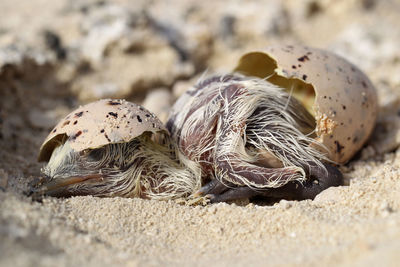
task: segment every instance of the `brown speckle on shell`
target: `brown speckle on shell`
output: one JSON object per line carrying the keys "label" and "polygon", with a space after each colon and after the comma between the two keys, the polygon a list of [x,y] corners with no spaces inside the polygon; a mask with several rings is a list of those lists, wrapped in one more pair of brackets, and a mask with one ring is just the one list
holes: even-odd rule
{"label": "brown speckle on shell", "polygon": [[110,100],[108,103],[108,105],[121,105],[121,103],[117,101],[113,100]]}
{"label": "brown speckle on shell", "polygon": [[73,140],[74,140],[82,134],[82,131],[78,131],[78,132],[70,138]]}
{"label": "brown speckle on shell", "polygon": [[111,142],[111,140],[105,132],[104,135],[108,142]]}
{"label": "brown speckle on shell", "polygon": [[363,88],[367,88],[367,85],[365,81],[362,81],[361,83],[363,87]]}
{"label": "brown speckle on shell", "polygon": [[340,154],[342,150],[344,147],[345,146],[342,146],[338,140],[335,140],[334,142],[336,146],[336,152]]}
{"label": "brown speckle on shell", "polygon": [[81,117],[83,115],[83,111],[77,113],[75,113],[75,117]]}
{"label": "brown speckle on shell", "polygon": [[114,112],[109,112],[108,114],[114,117],[114,118],[118,118],[118,114]]}
{"label": "brown speckle on shell", "polygon": [[308,60],[310,60],[308,56],[306,55],[303,56],[299,58],[298,57],[298,61],[304,62]]}

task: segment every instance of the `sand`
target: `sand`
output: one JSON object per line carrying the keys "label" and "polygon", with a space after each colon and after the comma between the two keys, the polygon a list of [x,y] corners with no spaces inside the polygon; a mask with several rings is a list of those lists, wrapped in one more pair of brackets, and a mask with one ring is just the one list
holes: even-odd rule
{"label": "sand", "polygon": [[[252,1],[241,6],[233,0],[222,4],[174,1],[172,11],[161,1],[154,1],[152,7],[141,1],[134,7],[124,0],[111,2],[85,1],[40,1],[18,2],[6,0],[0,4],[0,84],[0,266],[293,266],[398,266],[400,258],[400,152],[398,148],[400,140],[400,52],[398,45],[400,38],[399,4],[395,1],[340,1],[333,3],[313,1],[270,1],[271,10],[267,17],[254,12],[264,6],[262,1]],[[190,206],[181,201],[155,201],[139,199],[80,197],[61,199],[47,197],[41,202],[33,201],[23,193],[40,173],[43,164],[35,161],[41,143],[55,122],[80,104],[111,94],[141,103],[151,91],[162,89],[175,97],[205,71],[226,71],[242,52],[264,44],[277,42],[297,42],[330,49],[351,59],[368,74],[378,91],[380,112],[376,129],[369,142],[355,158],[341,168],[347,185],[323,191],[315,200],[295,201],[222,203],[203,206]],[[126,18],[122,10],[135,11],[144,8],[161,21],[176,11],[170,22],[180,34],[181,51],[161,37],[145,23],[137,22],[135,30],[148,38],[144,46],[128,33],[109,35],[115,37],[105,40],[99,58],[78,48],[85,45],[86,35],[100,21],[99,14],[118,14],[117,18]],[[42,34],[48,29],[60,36],[68,53],[67,59],[57,56],[61,50],[44,44]],[[123,66],[124,60],[132,68],[145,64],[140,75],[129,77],[121,74],[114,66]],[[162,63],[158,78],[145,51],[156,52]],[[234,17],[235,26],[231,27],[228,19],[220,19],[227,14]],[[191,19],[189,24],[179,24],[183,14]],[[283,8],[287,17],[272,17]],[[178,61],[183,52],[189,58],[185,61]],[[14,54],[4,48],[14,44]],[[83,91],[83,85],[93,89]],[[105,81],[113,85],[105,88]],[[109,63],[115,68],[107,69]]]}

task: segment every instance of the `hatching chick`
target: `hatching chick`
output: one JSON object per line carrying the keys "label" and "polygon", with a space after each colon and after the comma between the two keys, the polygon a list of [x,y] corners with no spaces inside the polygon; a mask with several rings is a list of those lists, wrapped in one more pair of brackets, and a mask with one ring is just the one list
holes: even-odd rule
{"label": "hatching chick", "polygon": [[241,198],[246,198],[258,195],[277,198],[305,199],[314,197],[328,187],[341,185],[343,178],[339,170],[328,163],[327,152],[321,144],[314,140],[315,120],[301,104],[283,89],[261,79],[235,75],[214,76],[198,83],[184,94],[175,104],[167,123],[167,127],[179,148],[181,160],[192,169],[201,169],[203,184],[208,183],[198,191],[196,195],[207,195],[214,202],[226,201]]}
{"label": "hatching chick", "polygon": [[138,197],[156,199],[172,199],[187,196],[200,188],[200,179],[191,170],[180,163],[176,156],[175,146],[172,142],[162,124],[154,115],[142,107],[123,100],[110,100],[105,99],[94,102],[81,107],[66,116],[52,131],[42,145],[39,156],[39,160],[48,162],[41,171],[45,175],[39,184],[34,185],[30,193],[37,198],[43,195],[58,196],[86,195],[105,196]]}

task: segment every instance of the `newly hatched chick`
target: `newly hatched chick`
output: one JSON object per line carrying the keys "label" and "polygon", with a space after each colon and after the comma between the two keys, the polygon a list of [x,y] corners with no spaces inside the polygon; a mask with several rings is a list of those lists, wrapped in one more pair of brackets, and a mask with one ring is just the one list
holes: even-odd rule
{"label": "newly hatched chick", "polygon": [[176,157],[175,147],[171,142],[168,133],[158,118],[142,107],[123,100],[114,100],[104,99],[81,107],[67,115],[52,131],[42,145],[39,156],[39,161],[49,161],[42,170],[44,177],[40,183],[33,188],[31,193],[35,198],[43,195],[58,196],[86,195],[105,196],[139,197],[157,199],[171,199],[186,196],[200,187],[200,181],[192,171],[179,163]]}
{"label": "newly hatched chick", "polygon": [[300,199],[313,198],[324,189],[342,184],[342,175],[338,169],[328,163],[327,152],[323,146],[314,139],[315,120],[299,102],[283,89],[263,79],[248,77],[237,74],[222,76],[214,76],[199,83],[184,94],[174,105],[167,127],[179,148],[181,160],[192,169],[201,168],[204,183],[209,182],[196,194],[208,196],[212,202],[226,201],[235,199],[260,195],[270,197]]}
{"label": "newly hatched chick", "polygon": [[191,89],[176,103],[167,125],[172,134],[173,140],[157,117],[142,107],[123,100],[101,100],[81,107],[67,115],[52,131],[41,147],[39,160],[48,162],[43,169],[44,178],[31,192],[35,198],[43,195],[58,196],[82,195],[136,197],[156,199],[171,199],[205,194],[213,202],[225,201],[258,195],[280,198],[312,198],[327,187],[340,185],[342,181],[341,172],[327,163],[323,147],[313,139],[314,119],[299,103],[281,88],[261,79],[235,75],[215,76],[201,82]]}

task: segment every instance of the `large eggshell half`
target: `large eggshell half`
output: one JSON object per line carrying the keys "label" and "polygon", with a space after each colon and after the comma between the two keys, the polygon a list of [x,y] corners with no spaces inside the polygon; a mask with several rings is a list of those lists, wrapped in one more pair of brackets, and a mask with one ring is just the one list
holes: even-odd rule
{"label": "large eggshell half", "polygon": [[163,125],[156,116],[141,106],[122,100],[103,99],[80,107],[69,114],[59,122],[47,137],[41,146],[38,159],[40,161],[48,161],[51,155],[56,146],[63,142],[68,141],[72,149],[79,151],[101,147],[107,144],[128,142],[146,132],[151,132],[166,131]]}
{"label": "large eggshell half", "polygon": [[303,103],[310,112],[315,116],[317,140],[329,149],[329,158],[338,163],[345,163],[362,147],[370,135],[374,127],[377,115],[377,95],[374,86],[365,74],[357,67],[341,57],[330,52],[318,49],[302,46],[276,46],[268,46],[265,50],[252,52],[243,55],[234,70],[243,74],[264,78],[273,83],[285,88]]}

